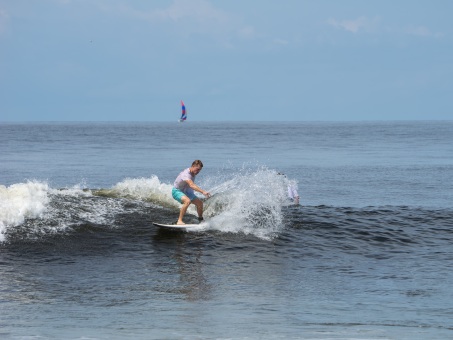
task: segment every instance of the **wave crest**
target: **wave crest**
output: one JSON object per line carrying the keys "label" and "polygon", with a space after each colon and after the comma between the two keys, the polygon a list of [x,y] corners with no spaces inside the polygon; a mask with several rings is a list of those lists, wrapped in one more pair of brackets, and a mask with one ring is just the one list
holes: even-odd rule
{"label": "wave crest", "polygon": [[20,183],[14,184],[8,187],[0,185],[0,241],[5,241],[5,233],[9,227],[16,226],[24,223],[26,218],[38,218],[45,212],[49,201],[48,193],[49,191],[48,184],[36,181],[29,181],[26,183]]}

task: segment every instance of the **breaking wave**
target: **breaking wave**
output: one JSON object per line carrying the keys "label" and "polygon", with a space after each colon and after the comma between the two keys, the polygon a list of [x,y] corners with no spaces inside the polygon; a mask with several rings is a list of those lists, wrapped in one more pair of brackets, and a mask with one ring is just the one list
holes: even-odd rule
{"label": "breaking wave", "polygon": [[[106,228],[122,228],[121,220],[117,219],[117,215],[135,212],[143,214],[142,223],[148,223],[148,211],[156,219],[176,218],[180,205],[171,196],[172,184],[161,182],[156,175],[149,178],[128,178],[107,189],[89,189],[79,185],[70,188],[56,189],[52,188],[46,183],[35,181],[15,184],[8,187],[0,186],[0,241],[5,241],[8,237],[32,239],[46,237],[44,235],[69,232],[82,225],[100,225]],[[272,239],[283,229],[283,219],[282,208],[288,204],[286,194],[288,179],[275,171],[264,168],[254,170],[244,169],[227,178],[220,176],[205,179],[200,185],[210,191],[213,196],[204,202],[208,229],[223,232],[250,234],[263,239]],[[191,205],[187,214],[196,215],[195,208]]]}

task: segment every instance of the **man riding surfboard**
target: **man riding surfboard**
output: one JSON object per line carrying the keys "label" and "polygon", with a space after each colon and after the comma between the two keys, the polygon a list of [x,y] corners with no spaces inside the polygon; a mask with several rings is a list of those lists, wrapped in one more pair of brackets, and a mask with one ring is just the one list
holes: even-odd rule
{"label": "man riding surfboard", "polygon": [[201,170],[204,164],[199,160],[195,160],[190,168],[183,170],[177,177],[174,183],[174,186],[172,190],[172,195],[175,200],[182,204],[182,205],[177,223],[177,225],[184,225],[183,218],[190,204],[192,203],[197,207],[198,220],[201,221],[203,220],[203,202],[195,195],[194,191],[198,191],[208,198],[211,196],[209,192],[205,191],[199,187],[194,183],[195,177]]}

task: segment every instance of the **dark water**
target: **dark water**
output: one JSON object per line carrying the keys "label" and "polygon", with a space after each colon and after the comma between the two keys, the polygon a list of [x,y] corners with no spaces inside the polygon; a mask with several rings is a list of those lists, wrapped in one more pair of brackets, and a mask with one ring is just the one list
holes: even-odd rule
{"label": "dark water", "polygon": [[[1,124],[0,132],[0,336],[7,339],[42,338],[141,338],[145,339],[182,338],[425,339],[452,339],[453,225],[453,122],[309,123],[189,123]],[[178,172],[199,157],[205,165],[196,182],[215,195],[204,203],[208,226],[200,232],[170,233],[152,227],[152,221],[174,222],[179,206],[170,196],[171,185]],[[302,205],[292,206],[285,197],[288,182],[298,182]]]}

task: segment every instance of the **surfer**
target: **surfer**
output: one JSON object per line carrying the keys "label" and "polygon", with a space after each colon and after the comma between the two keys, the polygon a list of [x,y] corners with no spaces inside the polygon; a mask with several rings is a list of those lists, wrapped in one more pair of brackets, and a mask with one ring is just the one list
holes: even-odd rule
{"label": "surfer", "polygon": [[182,205],[177,223],[179,225],[184,225],[183,218],[190,204],[192,203],[197,207],[198,220],[201,222],[203,219],[203,202],[194,194],[194,190],[199,192],[205,196],[209,198],[211,196],[209,192],[205,191],[199,187],[194,183],[195,177],[198,173],[202,170],[203,164],[200,160],[195,160],[190,168],[183,170],[177,177],[174,183],[174,186],[172,190],[172,195],[175,200],[182,204]]}

